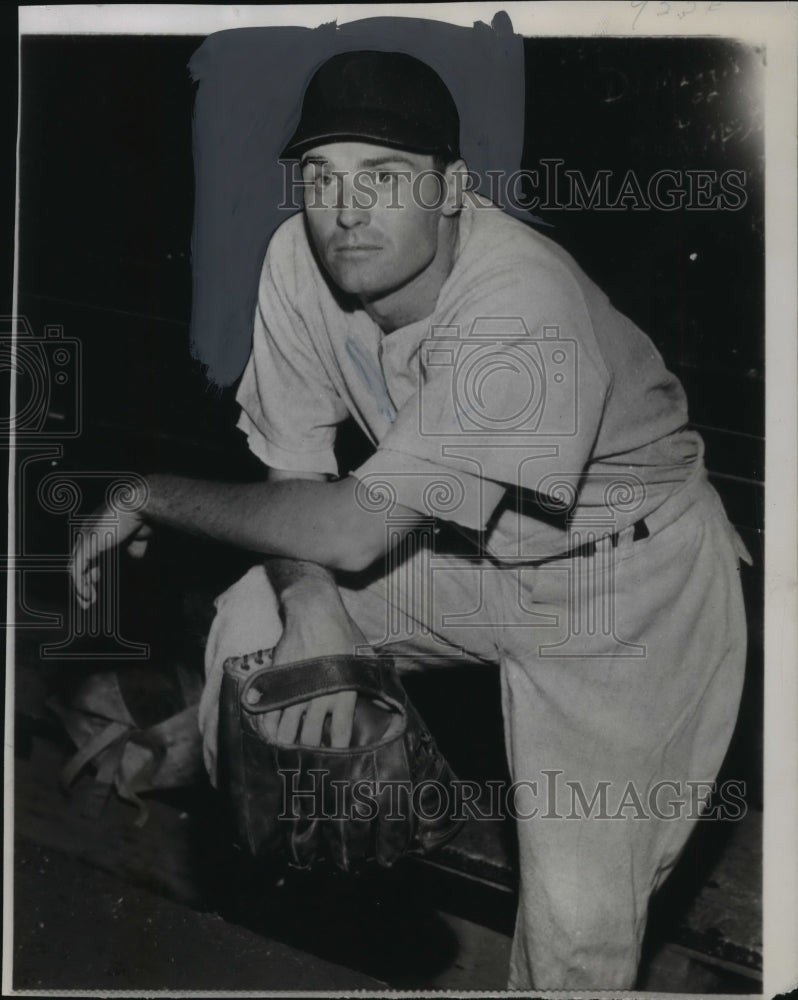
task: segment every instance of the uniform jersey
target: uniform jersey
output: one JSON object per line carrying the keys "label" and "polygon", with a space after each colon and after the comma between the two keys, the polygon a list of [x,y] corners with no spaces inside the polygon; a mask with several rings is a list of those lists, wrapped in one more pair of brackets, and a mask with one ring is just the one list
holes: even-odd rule
{"label": "uniform jersey", "polygon": [[[289,218],[272,237],[261,275],[252,354],[236,396],[242,409],[239,423],[253,452],[267,465],[286,470],[326,473],[351,472],[365,487],[388,486],[399,504],[482,533],[485,550],[500,559],[540,559],[566,551],[569,543],[568,525],[584,521],[611,534],[655,511],[703,459],[699,435],[687,428],[686,396],[647,336],[617,310],[564,250],[529,226],[509,216],[483,198],[474,198],[461,212],[455,260],[432,315],[385,335],[355,300],[348,299],[327,280],[314,259],[302,214]],[[337,424],[351,414],[372,442],[376,452],[357,470],[338,470],[333,450]]]}

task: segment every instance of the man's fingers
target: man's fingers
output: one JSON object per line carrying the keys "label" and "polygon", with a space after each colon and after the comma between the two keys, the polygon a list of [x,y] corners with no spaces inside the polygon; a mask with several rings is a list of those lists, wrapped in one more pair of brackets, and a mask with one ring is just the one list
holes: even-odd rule
{"label": "man's fingers", "polygon": [[96,601],[96,587],[87,587],[81,592],[77,594],[78,602],[83,610],[87,610]]}
{"label": "man's fingers", "polygon": [[81,606],[85,608],[91,605],[96,597],[96,585],[99,580],[100,572],[97,562],[100,555],[99,532],[95,530],[89,530],[78,535],[72,554],[70,564],[70,576]]}
{"label": "man's fingers", "polygon": [[143,523],[131,540],[127,547],[128,554],[134,558],[141,558],[146,554],[149,539],[153,536],[153,530],[150,525]]}
{"label": "man's fingers", "polygon": [[351,741],[354,712],[357,695],[355,691],[345,691],[317,698],[310,702],[302,725],[301,743],[305,745],[317,746],[321,745],[325,720],[329,714],[331,718],[330,729],[330,745],[335,748],[347,748]]}
{"label": "man's fingers", "polygon": [[82,538],[79,534],[71,554],[69,569],[73,584],[77,590],[79,585],[82,580],[84,569],[84,547]]}
{"label": "man's fingers", "polygon": [[145,538],[135,538],[128,546],[127,550],[129,555],[134,558],[139,559],[145,555],[149,541]]}
{"label": "man's fingers", "polygon": [[333,708],[334,696],[325,696],[314,699],[310,702],[303,722],[300,740],[303,745],[319,746],[321,743],[324,720]]}
{"label": "man's fingers", "polygon": [[[253,724],[261,736],[271,741],[276,741],[281,713],[280,709],[270,712],[256,715],[252,717]],[[253,696],[251,703],[256,704],[259,699],[258,695],[250,689],[249,694]]]}
{"label": "man's fingers", "polygon": [[72,583],[79,601],[82,607],[87,607],[93,602],[93,594],[95,587],[91,586],[93,582],[89,574],[91,566],[86,543],[83,535],[79,535],[72,553],[70,564],[70,572]]}
{"label": "man's fingers", "polygon": [[282,712],[277,731],[277,741],[283,743],[294,743],[298,742],[298,735],[301,718],[305,708],[305,704],[300,704],[287,707]]}
{"label": "man's fingers", "polygon": [[94,567],[85,571],[79,581],[75,583],[75,590],[79,603],[84,610],[91,606],[96,601],[97,590],[97,586],[100,576],[100,572],[98,567]]}
{"label": "man's fingers", "polygon": [[134,518],[118,519],[105,512],[93,519],[78,535],[70,558],[69,573],[79,604],[85,610],[96,600],[100,571],[97,564],[103,552],[115,545],[128,541],[126,547],[131,557],[140,558],[145,554],[148,542],[153,533],[152,527]]}
{"label": "man's fingers", "polygon": [[330,716],[330,745],[335,748],[345,748],[350,746],[357,695],[356,691],[345,691],[324,696],[279,710],[258,715],[254,723],[265,738],[282,743],[300,743],[307,746],[321,746],[326,717]]}
{"label": "man's fingers", "polygon": [[281,713],[280,709],[266,714],[259,716],[260,726],[261,730],[264,736],[274,741],[277,737]]}
{"label": "man's fingers", "polygon": [[357,699],[357,691],[343,691],[334,696],[334,703],[331,721],[331,745],[335,748],[348,748],[351,742],[355,708]]}
{"label": "man's fingers", "polygon": [[326,717],[330,716],[330,745],[335,748],[345,748],[350,746],[357,695],[356,691],[343,691],[291,706],[285,709],[261,714],[256,717],[255,724],[265,738],[282,743],[300,743],[307,746],[321,746]]}

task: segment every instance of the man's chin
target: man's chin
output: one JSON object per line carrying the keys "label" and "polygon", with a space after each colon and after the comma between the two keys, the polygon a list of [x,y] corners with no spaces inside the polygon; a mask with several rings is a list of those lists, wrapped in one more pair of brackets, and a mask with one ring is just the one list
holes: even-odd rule
{"label": "man's chin", "polygon": [[377,287],[364,276],[337,269],[330,272],[334,283],[344,293],[362,300],[367,301],[380,296],[380,292]]}
{"label": "man's chin", "polygon": [[371,273],[364,267],[350,267],[338,265],[326,268],[329,278],[339,291],[358,300],[363,304],[378,302],[402,288],[402,284],[388,283],[381,276]]}

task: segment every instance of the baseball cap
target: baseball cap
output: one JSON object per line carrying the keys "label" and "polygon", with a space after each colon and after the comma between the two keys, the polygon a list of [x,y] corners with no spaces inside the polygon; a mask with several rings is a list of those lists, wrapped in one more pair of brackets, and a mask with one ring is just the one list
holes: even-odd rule
{"label": "baseball cap", "polygon": [[404,53],[362,50],[337,54],[321,65],[310,80],[304,95],[300,123],[281,155],[284,159],[295,158],[311,147],[328,142],[347,141],[365,141],[413,152],[444,155],[453,159],[459,157],[459,115],[451,94],[439,75],[424,62]]}

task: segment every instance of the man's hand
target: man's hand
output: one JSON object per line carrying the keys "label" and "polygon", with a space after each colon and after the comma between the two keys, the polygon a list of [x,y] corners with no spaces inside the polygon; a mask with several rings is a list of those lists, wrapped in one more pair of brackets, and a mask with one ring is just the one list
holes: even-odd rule
{"label": "man's hand", "polygon": [[81,528],[71,554],[69,570],[79,603],[85,610],[95,602],[100,574],[99,561],[103,553],[116,546],[125,546],[132,557],[139,558],[144,555],[152,529],[137,512],[111,511],[104,506],[97,510]]}
{"label": "man's hand", "polygon": [[[274,665],[296,662],[325,655],[354,654],[357,649],[368,646],[366,639],[346,612],[332,578],[322,579],[315,575],[311,580],[296,582],[281,592],[285,621],[283,634],[273,653]],[[321,745],[326,717],[330,718],[329,740],[332,747],[344,748],[350,745],[357,695],[355,691],[342,691],[260,716],[258,720],[262,732],[267,738],[285,743],[298,743],[317,746]]]}

